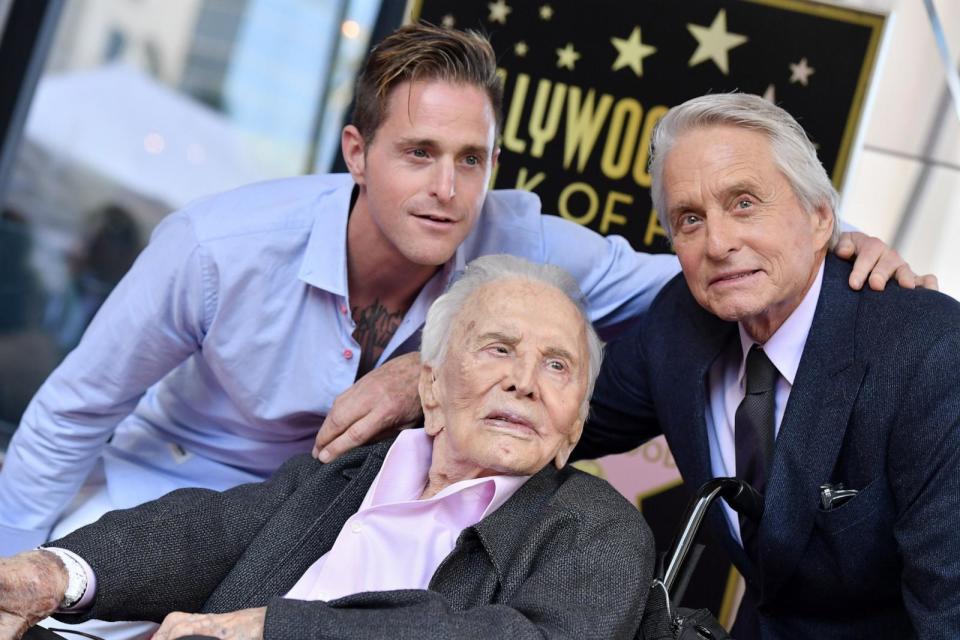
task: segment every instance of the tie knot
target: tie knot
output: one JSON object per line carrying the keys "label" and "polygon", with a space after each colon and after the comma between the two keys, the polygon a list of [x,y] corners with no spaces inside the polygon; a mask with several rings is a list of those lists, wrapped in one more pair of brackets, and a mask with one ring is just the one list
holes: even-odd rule
{"label": "tie knot", "polygon": [[761,393],[773,390],[779,373],[775,365],[771,362],[762,348],[754,344],[748,352],[746,362],[746,394],[752,394]]}

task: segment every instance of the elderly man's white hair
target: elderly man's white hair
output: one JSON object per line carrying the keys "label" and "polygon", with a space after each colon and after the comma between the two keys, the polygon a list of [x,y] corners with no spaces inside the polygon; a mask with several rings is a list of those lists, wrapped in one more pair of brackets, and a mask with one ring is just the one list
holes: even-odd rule
{"label": "elderly man's white hair", "polygon": [[815,148],[800,125],[788,112],[758,96],[738,93],[699,96],[673,108],[658,122],[651,140],[650,174],[652,178],[652,197],[661,225],[672,240],[672,233],[667,217],[663,179],[665,160],[677,139],[683,134],[693,129],[724,125],[756,131],[766,136],[770,141],[774,162],[787,179],[804,210],[811,214],[818,206],[827,205],[833,213],[834,227],[829,247],[833,248],[841,233],[838,215],[839,196],[817,156]]}
{"label": "elderly man's white hair", "polygon": [[441,366],[446,355],[454,321],[470,297],[483,286],[499,281],[516,280],[525,280],[543,283],[561,291],[579,311],[584,323],[589,360],[588,367],[588,385],[580,416],[585,419],[589,406],[589,401],[602,359],[603,345],[586,314],[582,294],[576,281],[563,269],[555,265],[537,264],[511,255],[490,255],[478,258],[469,263],[463,273],[448,289],[445,293],[436,299],[428,311],[421,337],[421,360],[435,368]]}

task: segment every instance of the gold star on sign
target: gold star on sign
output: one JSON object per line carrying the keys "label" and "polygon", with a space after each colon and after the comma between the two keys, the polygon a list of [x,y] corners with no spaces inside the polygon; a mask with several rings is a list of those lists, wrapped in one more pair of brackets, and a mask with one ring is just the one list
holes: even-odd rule
{"label": "gold star on sign", "polygon": [[544,4],[539,9],[539,15],[542,20],[547,21],[551,20],[553,16],[553,8],[548,4]]}
{"label": "gold star on sign", "polygon": [[561,68],[565,67],[571,70],[574,70],[575,63],[581,56],[581,54],[575,51],[572,43],[568,43],[563,49],[555,49],[558,56],[557,67]]}
{"label": "gold star on sign", "polygon": [[688,23],[687,28],[698,42],[698,46],[687,66],[692,67],[711,59],[726,76],[729,71],[728,54],[729,50],[747,42],[748,38],[744,35],[727,32],[725,9],[721,9],[713,21],[709,28],[699,25]]}
{"label": "gold star on sign", "polygon": [[453,28],[455,25],[455,20],[454,16],[450,14],[447,14],[442,17],[441,22],[442,26],[446,28]]}
{"label": "gold star on sign", "polygon": [[498,22],[502,24],[506,24],[507,17],[510,12],[512,12],[512,8],[508,6],[504,0],[499,0],[487,4],[490,11],[488,18],[488,22]]}
{"label": "gold star on sign", "polygon": [[514,48],[514,52],[516,56],[521,57],[525,57],[528,52],[529,48],[525,41],[520,41],[515,44]]}
{"label": "gold star on sign", "polygon": [[639,78],[643,76],[643,59],[651,55],[658,50],[654,47],[644,44],[641,39],[641,30],[639,26],[635,26],[629,38],[625,39],[612,37],[611,41],[618,51],[618,56],[612,67],[613,71],[629,66]]}
{"label": "gold star on sign", "polygon": [[815,69],[809,66],[806,58],[804,56],[799,63],[792,63],[789,65],[791,72],[790,84],[798,82],[804,87],[808,86],[810,76],[815,73]]}

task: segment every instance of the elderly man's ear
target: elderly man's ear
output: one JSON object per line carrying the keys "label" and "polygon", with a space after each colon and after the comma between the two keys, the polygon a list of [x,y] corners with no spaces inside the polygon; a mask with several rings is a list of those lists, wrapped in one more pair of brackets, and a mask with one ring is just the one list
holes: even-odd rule
{"label": "elderly man's ear", "polygon": [[427,434],[432,437],[437,435],[443,428],[437,379],[435,370],[429,364],[422,364],[418,388],[424,415],[424,428]]}
{"label": "elderly man's ear", "polygon": [[562,469],[566,464],[572,452],[580,438],[584,424],[584,420],[580,419],[575,424],[572,429],[568,440],[562,444],[555,457],[554,462],[557,469]]}

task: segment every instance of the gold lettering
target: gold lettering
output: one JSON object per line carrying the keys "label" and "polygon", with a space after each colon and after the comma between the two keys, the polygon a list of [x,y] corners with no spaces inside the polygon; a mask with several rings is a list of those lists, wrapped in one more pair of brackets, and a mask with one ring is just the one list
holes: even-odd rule
{"label": "gold lettering", "polygon": [[567,118],[563,165],[565,169],[569,169],[573,156],[577,154],[577,172],[582,173],[590,154],[594,147],[607,116],[613,103],[613,97],[608,94],[603,94],[596,108],[594,108],[595,96],[595,89],[590,89],[587,93],[586,98],[581,106],[582,91],[579,87],[571,86],[568,93],[567,104]]}
{"label": "gold lettering", "polygon": [[[599,199],[597,193],[589,184],[582,182],[573,182],[563,189],[559,196],[558,205],[559,212],[562,217],[582,225],[587,225],[596,217],[599,206]],[[589,202],[589,206],[586,212],[580,215],[573,214],[570,210],[569,206],[569,199],[575,193],[582,193],[586,195]]]}
{"label": "gold lettering", "polygon": [[545,172],[539,172],[533,175],[533,177],[528,179],[528,171],[526,167],[522,167],[519,171],[515,188],[523,190],[532,191],[545,179]]}
{"label": "gold lettering", "polygon": [[[535,157],[542,157],[546,143],[553,139],[557,131],[567,87],[564,83],[553,83],[552,99],[550,96],[551,81],[543,79],[539,81],[529,123],[529,133],[533,139],[530,154]],[[549,113],[545,115],[549,99]]]}
{"label": "gold lettering", "polygon": [[601,171],[608,177],[612,179],[619,179],[625,176],[629,170],[642,120],[643,109],[639,102],[632,98],[625,98],[618,101],[614,109],[601,161]]}
{"label": "gold lettering", "polygon": [[648,171],[649,147],[654,128],[657,122],[665,115],[668,110],[666,106],[658,105],[648,111],[644,123],[644,127],[641,136],[636,159],[633,170],[633,177],[636,183],[640,186],[648,188],[651,186],[651,177]]}
{"label": "gold lettering", "polygon": [[504,126],[503,139],[503,146],[510,151],[517,153],[523,153],[526,148],[526,141],[517,137],[524,104],[530,80],[529,75],[520,73],[517,77],[507,119]]}
{"label": "gold lettering", "polygon": [[628,194],[616,191],[610,191],[607,197],[602,215],[599,228],[599,232],[604,235],[609,233],[611,222],[622,226],[627,223],[627,217],[621,214],[615,213],[614,209],[617,203],[632,204],[635,199]]}
{"label": "gold lettering", "polygon": [[644,237],[644,245],[648,246],[652,245],[655,236],[659,235],[666,238],[667,234],[659,222],[656,209],[651,209],[646,230]]}

